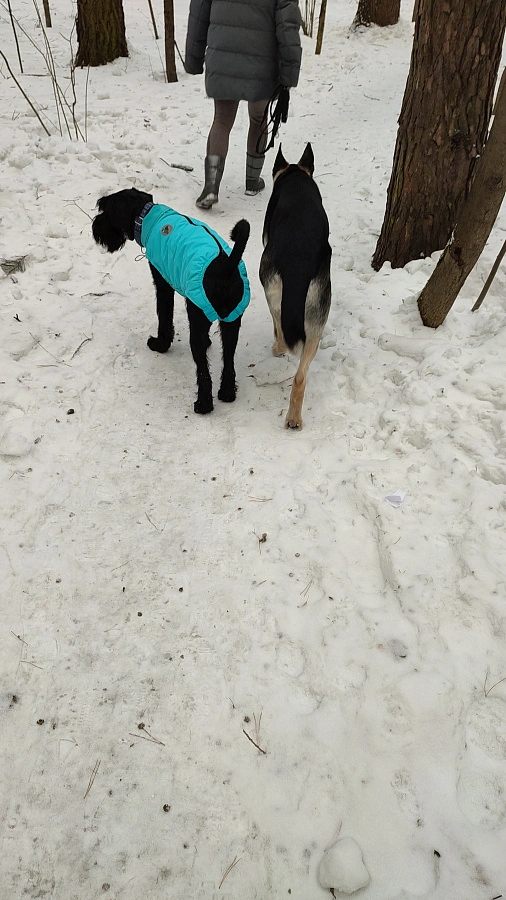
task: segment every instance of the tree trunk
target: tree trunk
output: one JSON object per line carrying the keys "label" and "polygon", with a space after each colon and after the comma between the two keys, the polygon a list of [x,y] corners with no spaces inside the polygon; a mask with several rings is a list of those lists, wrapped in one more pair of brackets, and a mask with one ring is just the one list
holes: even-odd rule
{"label": "tree trunk", "polygon": [[476,158],[481,154],[487,135],[506,22],[506,2],[499,0],[419,0],[410,70],[402,105],[384,221],[372,262],[376,270],[388,259],[394,267],[401,267],[411,260],[429,255],[445,246],[452,232],[460,208],[469,190]]}
{"label": "tree trunk", "polygon": [[165,47],[166,73],[168,83],[173,83],[178,81],[177,77],[175,57],[175,42],[174,19],[174,13],[173,0],[164,0]]}
{"label": "tree trunk", "polygon": [[358,9],[352,27],[354,29],[360,26],[367,26],[374,24],[381,26],[390,26],[398,23],[400,12],[400,4],[401,0],[359,0]]}
{"label": "tree trunk", "polygon": [[124,57],[128,56],[122,0],[77,0],[77,14],[76,27],[78,46],[76,61],[76,66],[99,66],[112,61],[119,57]]}
{"label": "tree trunk", "polygon": [[454,234],[431,277],[419,297],[418,304],[423,323],[430,327],[436,328],[444,321],[466,279],[479,258],[498,214],[506,191],[506,78],[503,74],[495,110],[495,117],[482,155],[477,163],[475,176],[468,197],[461,210]]}
{"label": "tree trunk", "polygon": [[323,40],[324,31],[326,14],[327,4],[327,0],[321,0],[321,3],[318,28],[316,45],[315,54],[318,55],[322,52],[321,51]]}
{"label": "tree trunk", "polygon": [[43,5],[45,17],[45,23],[47,28],[52,27],[51,15],[49,3],[49,0],[43,0]]}

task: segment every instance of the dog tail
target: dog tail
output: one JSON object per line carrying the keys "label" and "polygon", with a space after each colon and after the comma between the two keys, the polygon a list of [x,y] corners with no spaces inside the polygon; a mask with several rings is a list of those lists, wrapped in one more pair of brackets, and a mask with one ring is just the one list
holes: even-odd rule
{"label": "dog tail", "polygon": [[288,347],[293,350],[300,342],[304,343],[306,339],[305,324],[305,315],[306,301],[310,280],[302,273],[292,270],[283,272],[282,279],[281,324],[284,339]]}
{"label": "dog tail", "polygon": [[231,253],[228,258],[228,266],[230,270],[236,269],[241,259],[250,234],[250,225],[248,221],[244,219],[240,219],[233,227],[230,235],[231,239],[234,243],[234,246]]}

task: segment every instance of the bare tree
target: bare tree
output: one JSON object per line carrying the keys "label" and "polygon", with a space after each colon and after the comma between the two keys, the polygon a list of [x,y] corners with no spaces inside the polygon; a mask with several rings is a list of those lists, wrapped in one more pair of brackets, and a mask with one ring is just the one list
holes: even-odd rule
{"label": "bare tree", "polygon": [[418,304],[422,320],[426,326],[436,328],[444,321],[466,279],[479,258],[498,214],[506,189],[506,75],[504,73],[496,102],[495,115],[488,139],[482,155],[477,163],[475,176],[468,196],[460,211],[459,219],[454,232],[436,268],[419,297]]}
{"label": "bare tree", "polygon": [[315,52],[318,56],[321,52],[323,40],[324,31],[326,15],[327,4],[327,0],[321,0],[317,37]]}
{"label": "bare tree", "polygon": [[313,33],[314,22],[315,16],[316,0],[304,0],[303,4],[301,4],[302,24],[303,33],[307,36],[312,37]]}
{"label": "bare tree", "polygon": [[173,0],[164,0],[165,45],[166,72],[167,82],[172,83],[177,82],[177,76],[175,58],[175,41],[174,18],[174,13]]}
{"label": "bare tree", "polygon": [[128,55],[122,0],[77,0],[77,10],[76,29],[78,44],[78,49],[76,60],[76,66],[99,66]]}
{"label": "bare tree", "polygon": [[400,4],[401,0],[359,0],[358,8],[352,26],[355,29],[360,26],[367,26],[374,24],[381,26],[390,26],[398,23],[400,12]]}
{"label": "bare tree", "polygon": [[481,154],[487,135],[506,22],[506,2],[499,0],[418,0],[411,64],[399,120],[399,127],[383,225],[372,262],[376,270],[388,259],[394,267],[402,267],[410,260],[428,255],[446,245],[457,219],[458,212],[469,190],[477,157]]}

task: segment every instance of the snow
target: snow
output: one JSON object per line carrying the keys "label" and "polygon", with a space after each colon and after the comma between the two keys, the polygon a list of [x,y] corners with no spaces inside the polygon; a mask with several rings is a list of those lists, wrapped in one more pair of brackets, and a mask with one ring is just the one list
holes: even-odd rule
{"label": "snow", "polygon": [[361,850],[357,843],[351,838],[342,838],[326,850],[319,865],[318,879],[322,887],[332,889],[335,897],[336,892],[351,894],[367,886],[370,880],[370,876],[364,863]]}
{"label": "snow", "polygon": [[[84,117],[87,71],[76,72],[77,115],[88,142],[46,134],[3,67],[0,85],[0,259],[27,255],[25,272],[0,273],[2,340],[0,347],[1,639],[0,896],[10,898],[157,900],[181,897],[314,900],[330,895],[318,882],[318,867],[335,836],[357,842],[371,876],[363,900],[488,900],[506,893],[506,573],[505,270],[501,266],[479,313],[470,311],[506,235],[503,210],[482,256],[441,329],[423,328],[415,301],[439,255],[397,269],[369,267],[383,217],[397,124],[411,52],[411,5],[404,2],[398,26],[350,33],[356,0],[336,0],[329,5],[322,56],[305,37],[303,71],[281,134],[285,158],[297,162],[308,140],[314,146],[316,173],[331,224],[333,303],[326,334],[309,374],[301,434],[283,429],[294,362],[271,359],[272,325],[257,275],[266,195],[244,197],[246,110],[239,109],[218,208],[201,215],[224,236],[243,215],[253,227],[245,258],[253,288],[237,351],[238,398],[202,418],[193,413],[195,378],[182,299],[176,304],[176,343],[165,357],[149,352],[145,341],[157,324],[148,266],[132,244],[111,257],[91,240],[90,221],[99,195],[134,185],[182,211],[194,214],[212,105],[204,96],[203,79],[180,72],[176,86],[163,83],[163,41],[154,42],[147,3],[125,0],[130,57],[90,72]],[[20,34],[25,89],[54,121],[51,89],[40,53]],[[66,90],[74,6],[53,0],[51,40],[58,76]],[[14,12],[39,46],[43,41],[30,0],[17,0]],[[0,8],[0,43],[19,73],[8,14]],[[176,39],[183,48],[188,3],[176,0]],[[216,337],[210,352],[216,387],[221,356]],[[384,500],[398,491],[405,499],[397,508]]]}

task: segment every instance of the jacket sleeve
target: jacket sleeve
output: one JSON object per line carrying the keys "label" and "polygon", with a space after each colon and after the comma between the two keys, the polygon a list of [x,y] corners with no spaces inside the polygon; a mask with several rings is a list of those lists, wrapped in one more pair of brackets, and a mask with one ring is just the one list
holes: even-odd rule
{"label": "jacket sleeve", "polygon": [[276,35],[279,48],[280,64],[280,85],[288,87],[297,87],[301,62],[302,51],[299,30],[302,23],[301,16],[297,0],[277,0],[276,9]]}
{"label": "jacket sleeve", "polygon": [[207,34],[209,25],[211,0],[191,0],[189,14],[186,40],[185,59],[185,69],[190,74],[199,74],[203,73],[205,52],[207,43]]}

